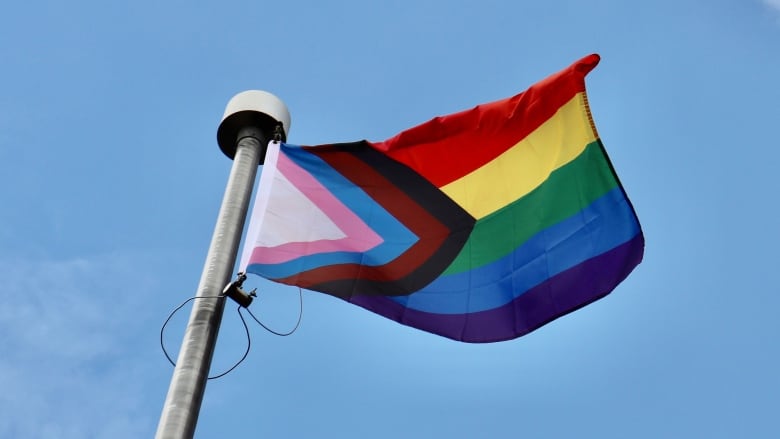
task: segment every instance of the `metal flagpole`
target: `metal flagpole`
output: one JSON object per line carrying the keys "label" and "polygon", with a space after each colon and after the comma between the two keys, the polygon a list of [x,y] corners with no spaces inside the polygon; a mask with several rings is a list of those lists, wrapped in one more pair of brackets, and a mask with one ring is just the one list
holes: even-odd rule
{"label": "metal flagpole", "polygon": [[225,304],[225,298],[212,298],[220,295],[232,276],[242,232],[258,167],[264,160],[268,140],[273,138],[276,127],[280,126],[283,139],[289,131],[290,115],[284,103],[272,94],[262,91],[252,90],[239,93],[229,101],[217,134],[218,143],[223,152],[234,160],[197,291],[197,296],[213,297],[195,300],[173,374],[156,433],[156,439],[189,439],[193,438]]}

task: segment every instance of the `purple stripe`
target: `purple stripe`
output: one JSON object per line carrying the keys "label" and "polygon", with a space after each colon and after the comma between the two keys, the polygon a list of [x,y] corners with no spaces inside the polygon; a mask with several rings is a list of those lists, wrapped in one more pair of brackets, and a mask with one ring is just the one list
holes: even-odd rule
{"label": "purple stripe", "polygon": [[524,335],[553,320],[609,294],[643,259],[644,238],[640,231],[634,238],[615,248],[556,275],[505,305],[494,309],[466,314],[438,314],[409,309],[383,296],[354,296],[348,301],[400,323],[456,340],[475,343],[493,342],[511,339]]}

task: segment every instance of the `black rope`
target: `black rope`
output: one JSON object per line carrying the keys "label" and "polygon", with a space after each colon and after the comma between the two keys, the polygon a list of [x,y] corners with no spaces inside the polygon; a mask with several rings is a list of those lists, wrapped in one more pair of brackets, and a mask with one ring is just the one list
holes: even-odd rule
{"label": "black rope", "polygon": [[[187,299],[173,310],[166,319],[160,330],[160,346],[168,362],[175,368],[176,364],[171,357],[165,347],[164,338],[164,333],[167,326],[170,321],[175,314],[191,301],[198,299],[215,299],[226,298],[225,294],[216,296],[195,296]],[[251,338],[248,326],[244,317],[241,311],[242,307],[240,304],[237,308],[237,312],[244,328],[247,339],[247,347],[242,357],[234,365],[224,372],[207,378],[209,380],[220,378],[230,373],[246,359],[251,349]],[[299,287],[299,315],[295,325],[289,332],[281,332],[273,330],[264,324],[246,307],[246,310],[252,318],[256,322],[267,331],[278,336],[288,336],[294,333],[298,329],[302,319],[303,309],[303,302],[302,291]]]}
{"label": "black rope", "polygon": [[240,318],[245,330],[247,338],[247,346],[242,358],[226,371],[218,375],[206,378],[209,380],[220,378],[226,375],[231,372],[243,362],[247,357],[250,351],[251,345],[251,339],[248,327],[244,318],[241,312],[241,304],[237,308],[237,312]]}
{"label": "black rope", "polygon": [[186,300],[173,310],[169,315],[163,324],[160,331],[160,344],[164,354],[168,361],[175,367],[176,363],[173,361],[165,348],[164,341],[164,337],[163,339],[165,329],[171,318],[182,308],[187,304],[192,301],[196,299],[203,298],[220,298],[224,296],[199,296],[191,297]]}
{"label": "black rope", "polygon": [[[215,299],[226,297],[222,295],[217,296],[197,296],[189,298],[173,310],[169,315],[163,324],[160,331],[160,345],[165,356],[171,365],[175,367],[176,363],[171,358],[165,347],[164,340],[164,332],[171,318],[182,308],[191,301],[198,299],[204,299],[208,298]],[[241,307],[240,304],[237,309],[239,316],[244,327],[247,338],[247,347],[241,359],[226,371],[215,376],[209,377],[206,379],[216,379],[226,375],[232,371],[245,360],[249,353],[251,346],[251,339],[247,323],[240,311]]]}
{"label": "black rope", "polygon": [[[300,303],[298,319],[294,327],[288,332],[283,333],[276,331],[263,324],[247,307],[246,310],[253,319],[262,327],[269,332],[275,335],[280,336],[288,336],[294,333],[298,328],[300,324],[302,319],[303,309],[303,304],[302,291],[299,287],[299,303]],[[241,314],[241,310],[239,308],[239,314]]]}

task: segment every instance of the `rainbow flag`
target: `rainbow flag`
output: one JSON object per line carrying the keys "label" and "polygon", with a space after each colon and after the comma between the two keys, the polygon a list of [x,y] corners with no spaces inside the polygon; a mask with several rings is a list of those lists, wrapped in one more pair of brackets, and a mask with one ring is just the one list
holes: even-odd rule
{"label": "rainbow flag", "polygon": [[610,293],[643,259],[644,239],[635,212],[612,167],[594,126],[585,91],[585,77],[600,60],[594,53],[515,96],[455,114],[439,117],[381,142],[366,141],[315,146],[269,144],[242,264],[245,270],[271,280],[333,295],[406,325],[465,342],[490,342],[516,338]]}

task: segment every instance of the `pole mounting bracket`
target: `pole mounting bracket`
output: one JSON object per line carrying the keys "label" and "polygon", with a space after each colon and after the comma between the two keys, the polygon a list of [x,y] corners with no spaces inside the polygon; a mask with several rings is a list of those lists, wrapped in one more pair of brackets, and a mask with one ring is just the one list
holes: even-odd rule
{"label": "pole mounting bracket", "polygon": [[247,279],[247,275],[240,271],[236,280],[226,285],[223,291],[223,295],[229,297],[241,306],[247,309],[252,302],[254,297],[257,297],[256,289],[254,289],[248,293],[242,289],[243,282]]}

